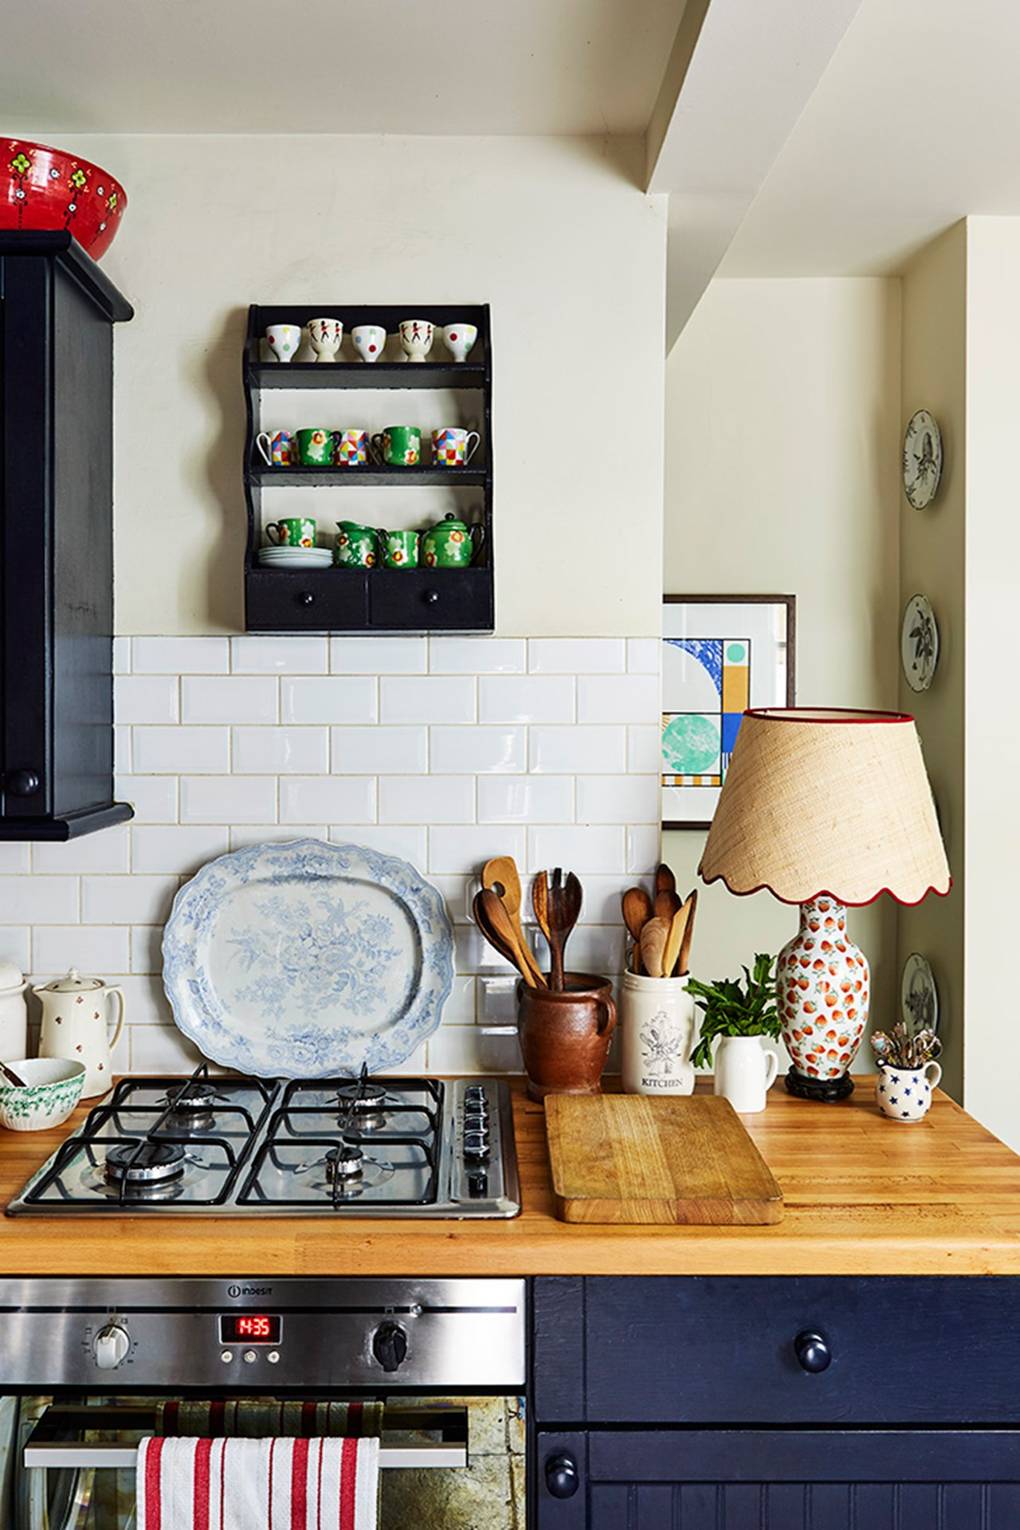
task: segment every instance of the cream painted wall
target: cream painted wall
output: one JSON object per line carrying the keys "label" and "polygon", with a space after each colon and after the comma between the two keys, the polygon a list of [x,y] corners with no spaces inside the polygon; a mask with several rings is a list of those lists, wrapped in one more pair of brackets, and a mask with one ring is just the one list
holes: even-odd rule
{"label": "cream painted wall", "polygon": [[639,140],[470,138],[81,136],[72,145],[123,179],[131,204],[104,268],[136,304],[137,318],[116,332],[116,604],[118,632],[176,634],[240,630],[244,518],[240,471],[244,416],[239,363],[249,302],[408,302],[490,301],[493,306],[498,628],[503,634],[653,635],[659,621],[666,200],[637,190],[643,151]]}
{"label": "cream painted wall", "polygon": [[909,265],[902,279],[902,427],[918,408],[928,408],[940,422],[945,462],[939,491],[930,508],[916,512],[899,493],[900,557],[900,610],[914,592],[925,592],[933,602],[940,630],[940,658],[935,680],[929,692],[917,695],[900,679],[900,703],[916,717],[954,882],[948,898],[928,897],[919,907],[901,909],[898,927],[898,966],[912,950],[923,953],[931,962],[940,994],[944,1084],[957,1099],[963,1099],[964,1025],[965,769],[964,746],[965,669],[964,665],[966,484],[968,465],[966,376],[967,366],[967,239],[965,222],[959,222],[929,246]]}
{"label": "cream painted wall", "polygon": [[[886,707],[896,702],[898,570],[899,283],[894,279],[811,279],[713,281],[667,362],[665,589],[670,592],[793,592],[798,598],[797,687],[799,702]],[[701,887],[694,966],[700,976],[732,974],[757,950],[777,951],[796,929],[796,913],[764,894],[739,900],[719,886]],[[852,930],[874,967],[873,1019],[890,1022],[895,986],[895,909],[886,901],[852,915]],[[684,889],[694,886],[704,835],[675,831],[664,836],[664,849]]]}

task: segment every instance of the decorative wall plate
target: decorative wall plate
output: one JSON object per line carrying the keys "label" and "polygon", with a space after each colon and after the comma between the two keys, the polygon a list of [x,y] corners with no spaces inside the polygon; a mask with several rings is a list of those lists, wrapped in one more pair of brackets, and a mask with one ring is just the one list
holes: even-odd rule
{"label": "decorative wall plate", "polygon": [[308,839],[251,846],[209,862],[178,892],[163,937],[164,985],[178,1027],[210,1060],[263,1077],[315,1077],[357,1073],[364,1064],[373,1073],[401,1064],[438,1026],[453,978],[453,933],[442,896],[408,862],[364,848]]}
{"label": "decorative wall plate", "polygon": [[926,958],[918,953],[913,953],[906,958],[901,977],[901,1015],[904,1022],[915,1030],[927,1027],[937,1032],[939,1023],[939,1003],[937,987],[931,967]]}
{"label": "decorative wall plate", "polygon": [[934,611],[928,598],[922,594],[914,594],[905,608],[901,631],[901,659],[903,671],[908,684],[914,692],[924,692],[930,688],[937,670],[939,654],[939,633]]}
{"label": "decorative wall plate", "polygon": [[926,410],[918,410],[908,422],[903,445],[903,480],[906,497],[913,508],[922,509],[930,505],[937,492],[943,467],[943,455],[940,429],[932,414]]}

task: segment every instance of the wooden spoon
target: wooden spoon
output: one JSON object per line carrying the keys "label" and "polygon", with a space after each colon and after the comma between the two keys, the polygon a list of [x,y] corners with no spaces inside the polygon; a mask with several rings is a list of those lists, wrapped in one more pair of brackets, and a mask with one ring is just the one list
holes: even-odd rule
{"label": "wooden spoon", "polygon": [[676,965],[686,928],[689,912],[687,903],[683,905],[674,913],[670,921],[662,959],[662,972],[664,977],[672,976]]}
{"label": "wooden spoon", "polygon": [[25,1081],[7,1064],[0,1062],[0,1073],[6,1079],[8,1083],[16,1087],[23,1088],[28,1087]]}
{"label": "wooden spoon", "polygon": [[495,891],[500,898],[514,928],[518,945],[531,973],[532,986],[541,986],[542,975],[536,959],[524,933],[520,917],[522,893],[518,869],[513,856],[502,856],[488,860],[483,868],[481,877],[483,888]]}
{"label": "wooden spoon", "polygon": [[540,972],[534,977],[518,943],[513,925],[499,896],[491,889],[483,889],[474,896],[473,909],[476,923],[490,945],[514,965],[530,987],[548,987],[544,977]]}
{"label": "wooden spoon", "polygon": [[674,873],[666,863],[660,863],[656,870],[655,877],[655,889],[657,894],[663,892],[676,893],[676,881]]}
{"label": "wooden spoon", "polygon": [[663,890],[657,891],[654,902],[654,915],[670,922],[682,906],[682,901],[675,891]]}
{"label": "wooden spoon", "polygon": [[579,919],[583,903],[583,891],[580,881],[573,872],[569,872],[560,887],[554,887],[550,926],[558,938],[561,965],[565,965],[565,953],[567,942]]}
{"label": "wooden spoon", "polygon": [[553,869],[551,880],[547,883],[546,902],[546,915],[550,953],[550,987],[555,990],[562,991],[564,984],[563,952],[560,925],[560,902],[562,890],[562,869],[557,867]]}
{"label": "wooden spoon", "polygon": [[670,925],[655,915],[642,929],[640,941],[641,958],[648,976],[663,977],[663,958]]}
{"label": "wooden spoon", "polygon": [[689,971],[690,952],[694,928],[698,897],[698,892],[696,888],[688,896],[684,905],[688,912],[686,925],[676,965],[678,976],[686,976]]}
{"label": "wooden spoon", "polygon": [[622,896],[622,909],[624,921],[633,943],[631,959],[632,969],[635,973],[639,973],[641,968],[640,941],[642,928],[654,915],[652,900],[646,890],[638,885],[626,890]]}
{"label": "wooden spoon", "polygon": [[535,874],[531,886],[532,907],[536,922],[549,948],[551,963],[551,952],[552,946],[549,925],[549,891],[548,872],[544,870]]}

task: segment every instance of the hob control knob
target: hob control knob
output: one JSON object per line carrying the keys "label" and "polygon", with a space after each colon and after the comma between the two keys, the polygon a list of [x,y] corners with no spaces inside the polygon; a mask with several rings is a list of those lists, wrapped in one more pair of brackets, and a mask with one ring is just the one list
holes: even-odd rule
{"label": "hob control knob", "polygon": [[797,1360],[804,1371],[814,1374],[821,1373],[828,1368],[832,1360],[832,1353],[824,1336],[815,1331],[802,1331],[794,1341],[794,1349]]}
{"label": "hob control knob", "polygon": [[126,1330],[117,1323],[109,1323],[96,1336],[93,1343],[94,1356],[97,1366],[103,1370],[111,1370],[118,1366],[128,1353],[130,1348],[130,1339]]}
{"label": "hob control knob", "polygon": [[464,1137],[463,1147],[464,1157],[482,1162],[489,1157],[489,1141],[487,1133],[483,1131],[469,1132]]}
{"label": "hob control knob", "polygon": [[488,1184],[487,1173],[483,1170],[474,1170],[468,1174],[467,1179],[469,1194],[473,1197],[482,1197],[487,1194]]}
{"label": "hob control knob", "polygon": [[375,1331],[372,1342],[373,1354],[385,1372],[395,1372],[405,1360],[408,1346],[406,1330],[399,1324],[391,1321],[382,1323]]}
{"label": "hob control knob", "polygon": [[577,1466],[573,1457],[567,1454],[560,1454],[547,1459],[545,1466],[545,1477],[547,1489],[551,1496],[560,1499],[572,1497],[577,1491],[579,1484],[579,1476]]}

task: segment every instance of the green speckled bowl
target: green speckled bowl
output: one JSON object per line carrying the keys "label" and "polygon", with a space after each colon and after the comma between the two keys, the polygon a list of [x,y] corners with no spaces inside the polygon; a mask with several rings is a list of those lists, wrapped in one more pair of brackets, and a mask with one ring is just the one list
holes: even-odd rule
{"label": "green speckled bowl", "polygon": [[86,1069],[84,1064],[60,1059],[38,1058],[10,1062],[9,1067],[25,1081],[24,1087],[16,1087],[0,1078],[0,1126],[17,1131],[42,1130],[59,1126],[67,1120],[80,1100],[85,1082]]}

